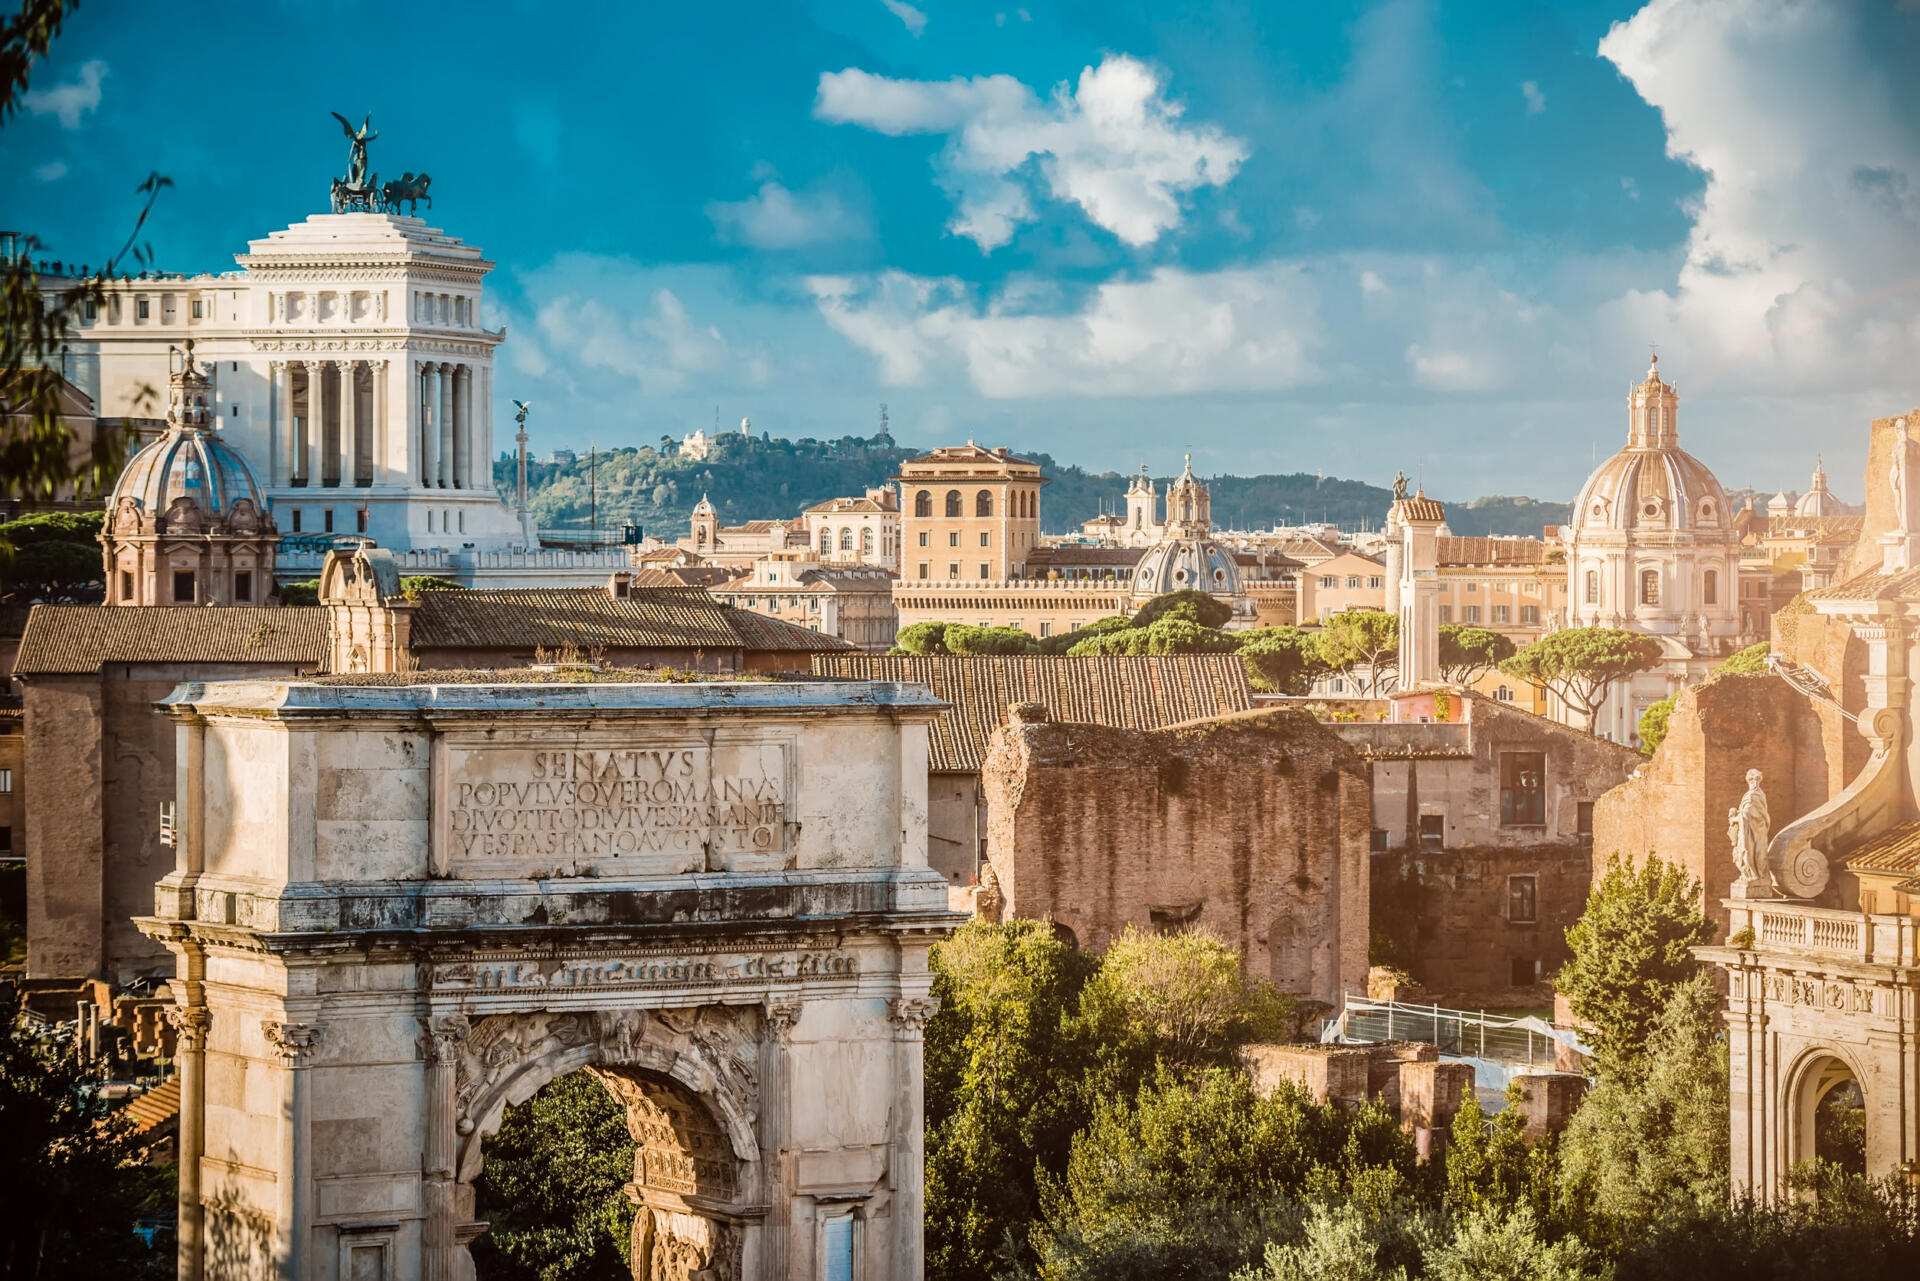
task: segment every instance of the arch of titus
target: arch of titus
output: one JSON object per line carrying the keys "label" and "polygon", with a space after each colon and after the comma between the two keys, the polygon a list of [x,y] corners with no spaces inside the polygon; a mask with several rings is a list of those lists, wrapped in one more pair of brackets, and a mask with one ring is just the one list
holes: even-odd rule
{"label": "arch of titus", "polygon": [[191,1281],[268,1276],[318,1281],[452,1281],[474,1275],[467,1246],[479,1233],[473,1183],[505,1110],[569,1071],[590,1071],[624,1107],[634,1141],[632,1270],[637,1278],[914,1278],[922,1275],[922,1034],[931,1010],[927,948],[953,925],[942,879],[926,867],[927,731],[940,704],[919,687],[887,684],[430,684],[243,682],[180,686],[162,705],[178,726],[176,865],[140,926],[176,955],[180,1078],[180,1276]]}

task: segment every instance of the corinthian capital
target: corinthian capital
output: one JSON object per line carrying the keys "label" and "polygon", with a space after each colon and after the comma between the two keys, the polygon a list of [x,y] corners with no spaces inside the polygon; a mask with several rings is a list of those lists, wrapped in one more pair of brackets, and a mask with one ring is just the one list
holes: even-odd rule
{"label": "corinthian capital", "polygon": [[261,1026],[266,1039],[284,1062],[293,1067],[305,1066],[321,1036],[321,1029],[316,1025],[274,1020],[262,1020]]}
{"label": "corinthian capital", "polygon": [[890,1018],[898,1033],[911,1038],[923,1037],[926,1021],[939,1009],[939,1000],[930,996],[896,998],[890,1004]]}
{"label": "corinthian capital", "polygon": [[421,1048],[426,1059],[433,1063],[446,1063],[456,1061],[470,1032],[470,1022],[463,1014],[438,1015],[424,1021],[425,1025],[421,1038]]}
{"label": "corinthian capital", "polygon": [[210,1024],[210,1012],[203,1006],[172,1005],[165,1010],[165,1019],[176,1031],[176,1049],[181,1052],[203,1049],[205,1036]]}

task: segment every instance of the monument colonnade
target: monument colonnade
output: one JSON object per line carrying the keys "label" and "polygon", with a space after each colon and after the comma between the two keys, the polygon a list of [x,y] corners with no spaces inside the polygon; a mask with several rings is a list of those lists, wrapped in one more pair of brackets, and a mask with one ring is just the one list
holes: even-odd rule
{"label": "monument colonnade", "polygon": [[[491,491],[490,370],[465,361],[401,357],[364,358],[320,355],[271,361],[273,412],[271,477],[275,487],[344,488],[403,485],[417,488]],[[391,424],[405,419],[397,440]]]}

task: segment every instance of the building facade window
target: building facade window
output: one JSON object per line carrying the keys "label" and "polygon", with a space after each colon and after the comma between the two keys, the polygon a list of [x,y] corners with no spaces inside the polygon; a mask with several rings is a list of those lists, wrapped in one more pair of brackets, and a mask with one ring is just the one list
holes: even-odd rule
{"label": "building facade window", "polygon": [[1520,610],[1520,620],[1523,625],[1537,625],[1539,621],[1539,614],[1538,607],[1533,605],[1521,605]]}
{"label": "building facade window", "polygon": [[1370,828],[1370,853],[1385,853],[1390,851],[1390,834],[1387,828]]}
{"label": "building facade window", "polygon": [[1536,752],[1503,752],[1500,756],[1501,782],[1501,822],[1503,826],[1536,826],[1545,824],[1544,754]]}
{"label": "building facade window", "polygon": [[9,768],[0,768],[0,794],[11,794],[13,790],[13,771]]}
{"label": "building facade window", "polygon": [[1594,831],[1593,821],[1594,809],[1594,803],[1590,801],[1578,801],[1576,805],[1576,835],[1583,838],[1591,839]]}
{"label": "building facade window", "polygon": [[832,535],[830,529],[822,528],[819,537],[819,550],[822,555],[830,553],[832,544]]}
{"label": "building facade window", "polygon": [[1463,621],[1470,624],[1481,622],[1481,610],[1479,604],[1463,605],[1462,613]]}
{"label": "building facade window", "polygon": [[1361,578],[1357,575],[1349,575],[1346,579],[1346,587],[1349,589],[1358,589],[1361,584]]}
{"label": "building facade window", "polygon": [[1491,607],[1492,613],[1491,620],[1495,625],[1510,624],[1511,607],[1507,605],[1495,605]]}
{"label": "building facade window", "polygon": [[323,515],[323,523],[324,527],[323,532],[331,534],[334,530],[334,514],[333,509],[329,508],[324,510]]}
{"label": "building facade window", "polygon": [[918,578],[923,580],[930,579],[930,564],[927,562],[918,562]]}
{"label": "building facade window", "polygon": [[949,518],[958,518],[963,516],[963,499],[959,490],[952,490],[947,493],[945,500],[945,515]]}
{"label": "building facade window", "polygon": [[1323,589],[1334,589],[1339,585],[1336,576],[1324,575],[1319,577],[1319,586]]}
{"label": "building facade window", "polygon": [[853,534],[851,528],[843,528],[840,533],[839,547],[842,552],[852,552],[854,547]]}
{"label": "building facade window", "polygon": [[1584,603],[1596,606],[1599,602],[1599,575],[1597,571],[1589,569],[1585,573],[1584,596]]}
{"label": "building facade window", "polygon": [[1516,874],[1508,877],[1507,912],[1509,923],[1522,924],[1537,924],[1537,889],[1536,876],[1531,874]]}
{"label": "building facade window", "polygon": [[924,530],[919,532],[918,539],[918,545],[923,548],[929,546],[929,532]]}
{"label": "building facade window", "polygon": [[134,576],[132,572],[123,570],[120,574],[120,599],[124,602],[132,601],[135,595]]}
{"label": "building facade window", "polygon": [[196,576],[193,570],[176,570],[173,574],[173,603],[193,603],[195,599]]}
{"label": "building facade window", "polygon": [[990,546],[990,531],[982,531],[980,534],[980,547],[985,548]]}
{"label": "building facade window", "polygon": [[[291,532],[298,533],[302,532],[302,509],[294,508],[291,512],[292,521],[291,526]],[[428,512],[429,532],[431,532],[431,512]]]}
{"label": "building facade window", "polygon": [[948,563],[948,578],[955,580],[960,579],[960,567],[958,563]]}
{"label": "building facade window", "polygon": [[1510,703],[1514,701],[1515,695],[1511,687],[1503,684],[1495,688],[1493,695],[1495,701]]}
{"label": "building facade window", "polygon": [[1704,605],[1717,605],[1717,595],[1718,577],[1716,571],[1709,569],[1704,573],[1702,588],[1702,598]]}
{"label": "building facade window", "polygon": [[1660,601],[1660,580],[1659,571],[1655,569],[1641,570],[1639,600],[1642,605],[1658,605]]}
{"label": "building facade window", "polygon": [[991,577],[990,570],[990,564],[983,562],[979,564],[979,579],[986,580]]}
{"label": "building facade window", "polygon": [[1439,623],[1442,625],[1448,625],[1452,623],[1452,606],[1449,604],[1443,604],[1439,606]]}
{"label": "building facade window", "polygon": [[1367,586],[1371,589],[1381,589],[1384,585],[1384,580],[1383,576],[1369,576],[1367,580]]}
{"label": "building facade window", "polygon": [[1444,814],[1421,814],[1418,821],[1418,845],[1421,850],[1444,850],[1445,832]]}
{"label": "building facade window", "polygon": [[975,516],[983,518],[992,516],[994,505],[993,496],[990,490],[980,490],[976,496],[975,509]]}
{"label": "building facade window", "polygon": [[916,517],[929,518],[933,515],[932,506],[932,496],[929,491],[921,490],[915,495],[915,506],[914,513]]}
{"label": "building facade window", "polygon": [[234,603],[251,603],[253,596],[251,571],[236,571],[234,577]]}
{"label": "building facade window", "polygon": [[874,552],[874,535],[871,527],[862,528],[860,539],[860,552],[862,559],[872,559]]}

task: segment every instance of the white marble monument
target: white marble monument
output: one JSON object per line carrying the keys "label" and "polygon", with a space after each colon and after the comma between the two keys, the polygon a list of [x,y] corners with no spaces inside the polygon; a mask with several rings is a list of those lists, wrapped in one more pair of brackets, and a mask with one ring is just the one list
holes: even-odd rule
{"label": "white marble monument", "polygon": [[954,925],[942,879],[926,867],[927,733],[939,704],[920,687],[880,684],[433,685],[249,682],[181,686],[163,705],[179,728],[177,864],[140,927],[175,953],[180,1044],[180,1277],[401,1281],[471,1278],[475,1179],[505,1109],[567,1072],[588,1070],[624,1105],[635,1141],[633,1271],[641,1278],[914,1278],[922,1275],[922,1030],[931,1011],[927,948]]}

